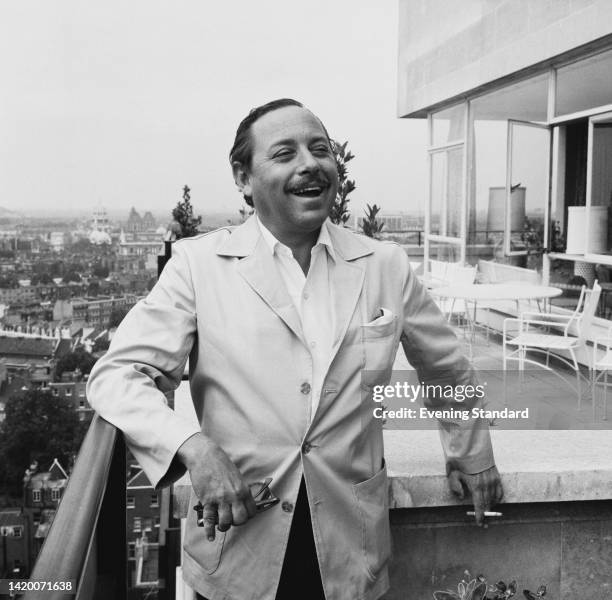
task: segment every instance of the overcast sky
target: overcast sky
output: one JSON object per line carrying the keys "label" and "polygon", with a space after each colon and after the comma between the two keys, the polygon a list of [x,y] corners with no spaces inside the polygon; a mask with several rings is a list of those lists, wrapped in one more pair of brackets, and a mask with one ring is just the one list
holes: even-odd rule
{"label": "overcast sky", "polygon": [[97,2],[32,0],[0,1],[0,206],[13,210],[86,209],[100,203],[113,212],[135,206],[138,210],[171,211],[186,183],[192,188],[192,199],[198,212],[237,211],[243,204],[233,183],[227,158],[238,123],[252,107],[278,97],[293,97],[303,102],[321,118],[334,138],[347,141],[356,157],[349,167],[357,186],[351,206],[359,214],[366,202],[380,204],[385,212],[420,210],[425,196],[425,123],[396,118],[398,0],[310,0],[306,3],[283,0],[240,0],[223,2],[130,0]]}

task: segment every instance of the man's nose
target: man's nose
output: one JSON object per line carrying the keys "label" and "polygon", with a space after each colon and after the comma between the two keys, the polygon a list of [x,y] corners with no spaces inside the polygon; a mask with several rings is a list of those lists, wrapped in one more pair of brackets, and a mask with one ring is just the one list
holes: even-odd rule
{"label": "man's nose", "polygon": [[302,149],[299,154],[299,170],[305,172],[315,172],[320,170],[320,166],[318,160],[312,153],[309,149]]}

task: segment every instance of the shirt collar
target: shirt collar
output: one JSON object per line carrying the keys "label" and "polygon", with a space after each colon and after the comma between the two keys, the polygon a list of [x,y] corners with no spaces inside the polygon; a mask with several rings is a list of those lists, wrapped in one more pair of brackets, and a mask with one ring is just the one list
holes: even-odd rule
{"label": "shirt collar", "polygon": [[[277,248],[287,251],[292,257],[292,250],[278,240],[262,222],[256,214],[255,216],[262,235],[272,255],[274,255]],[[317,242],[313,248],[314,251],[319,246],[325,247],[330,257],[335,261],[336,259],[335,252],[327,224],[327,218],[321,226]]]}

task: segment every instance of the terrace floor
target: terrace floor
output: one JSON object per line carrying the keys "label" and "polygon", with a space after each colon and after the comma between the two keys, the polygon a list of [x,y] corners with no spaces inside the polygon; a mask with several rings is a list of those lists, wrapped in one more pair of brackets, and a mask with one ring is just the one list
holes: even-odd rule
{"label": "terrace floor", "polygon": [[[554,358],[549,362],[554,372],[526,363],[524,375],[520,378],[516,362],[509,362],[509,371],[504,374],[502,353],[501,336],[494,333],[487,335],[478,329],[471,347],[472,355],[471,361],[481,383],[485,381],[489,389],[486,398],[492,408],[508,407],[519,410],[528,407],[537,420],[530,419],[521,429],[573,430],[578,429],[612,429],[612,376],[608,397],[608,405],[604,415],[604,391],[601,385],[595,389],[595,408],[587,368],[582,369],[579,385],[580,391],[580,404],[578,398],[576,373]],[[400,345],[394,365],[394,372],[412,371]],[[457,328],[456,332],[465,349],[465,353],[469,357],[470,351],[468,340],[461,329]],[[534,360],[543,361],[543,356],[533,355]]]}

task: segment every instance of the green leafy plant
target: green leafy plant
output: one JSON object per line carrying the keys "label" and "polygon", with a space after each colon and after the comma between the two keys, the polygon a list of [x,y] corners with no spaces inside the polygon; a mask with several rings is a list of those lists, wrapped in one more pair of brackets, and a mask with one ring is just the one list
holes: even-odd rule
{"label": "green leafy plant", "polygon": [[361,227],[364,234],[369,237],[375,238],[379,238],[385,224],[377,220],[377,215],[381,209],[375,204],[371,206],[367,204],[367,209],[365,210],[366,218],[362,220]]}
{"label": "green leafy plant", "polygon": [[244,206],[239,209],[240,219],[241,223],[244,223],[253,213],[254,215],[254,208],[248,206]]}
{"label": "green leafy plant", "polygon": [[470,573],[466,570],[464,574],[465,578],[457,585],[457,591],[450,590],[433,592],[434,600],[482,600],[486,598],[487,588],[486,579],[481,575],[471,579]]}
{"label": "green leafy plant", "polygon": [[[486,578],[482,575],[472,578],[469,571],[464,571],[464,577],[457,586],[457,591],[453,590],[437,591],[433,592],[434,600],[508,600],[516,595],[517,591],[517,582],[514,580],[507,584],[503,581],[498,581],[495,585],[488,584]],[[528,590],[523,590],[523,594],[527,600],[540,600],[546,596],[547,589],[545,585],[540,585],[535,593]]]}
{"label": "green leafy plant", "polygon": [[333,153],[336,160],[339,182],[337,194],[333,204],[330,209],[330,220],[337,225],[345,225],[351,215],[348,209],[348,204],[350,200],[347,196],[356,189],[355,181],[348,179],[348,170],[346,164],[355,157],[347,148],[348,140],[342,144],[331,139]]}
{"label": "green leafy plant", "polygon": [[502,581],[497,582],[495,585],[489,587],[489,591],[493,594],[491,597],[492,600],[507,600],[515,596],[517,589],[517,584],[515,580],[513,580],[507,585]]}
{"label": "green leafy plant", "polygon": [[535,594],[528,590],[523,590],[523,594],[527,600],[537,600],[543,598],[547,594],[547,589],[545,585],[540,585],[535,593]]}
{"label": "green leafy plant", "polygon": [[190,200],[190,189],[186,184],[183,189],[183,200],[178,202],[176,206],[172,211],[172,217],[178,226],[174,230],[177,239],[193,236],[199,234],[199,226],[203,220],[201,216],[194,217],[193,212],[193,207]]}

